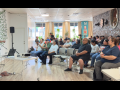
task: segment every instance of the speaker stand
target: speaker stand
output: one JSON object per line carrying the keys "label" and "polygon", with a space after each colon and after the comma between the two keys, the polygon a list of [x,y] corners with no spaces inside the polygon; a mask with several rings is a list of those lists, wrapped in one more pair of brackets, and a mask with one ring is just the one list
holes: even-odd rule
{"label": "speaker stand", "polygon": [[12,37],[12,49],[9,50],[8,56],[14,56],[14,53],[17,52],[19,54],[16,50],[16,49],[13,48],[13,43],[14,45],[13,40],[13,33],[11,33]]}

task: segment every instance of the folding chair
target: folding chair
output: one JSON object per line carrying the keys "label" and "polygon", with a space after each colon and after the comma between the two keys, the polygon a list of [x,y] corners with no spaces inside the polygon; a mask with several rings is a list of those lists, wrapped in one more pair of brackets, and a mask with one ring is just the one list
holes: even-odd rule
{"label": "folding chair", "polygon": [[[59,54],[55,55],[53,55],[53,65],[56,65],[56,62],[58,66],[59,64],[61,59],[60,59],[62,55],[66,55],[65,50],[67,49],[65,48],[60,48],[59,50]],[[59,60],[54,60],[57,58]]]}
{"label": "folding chair", "polygon": [[74,53],[74,48],[67,48],[67,55],[65,57],[65,55],[60,57],[64,58],[62,59],[66,59],[67,65],[68,68],[69,57],[70,59],[71,55],[75,54]]}

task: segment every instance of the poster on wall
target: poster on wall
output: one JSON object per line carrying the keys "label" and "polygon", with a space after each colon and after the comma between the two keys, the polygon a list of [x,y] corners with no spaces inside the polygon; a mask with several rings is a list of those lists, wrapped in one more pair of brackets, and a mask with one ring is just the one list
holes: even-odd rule
{"label": "poster on wall", "polygon": [[88,21],[82,21],[81,24],[82,34],[82,38],[88,37]]}

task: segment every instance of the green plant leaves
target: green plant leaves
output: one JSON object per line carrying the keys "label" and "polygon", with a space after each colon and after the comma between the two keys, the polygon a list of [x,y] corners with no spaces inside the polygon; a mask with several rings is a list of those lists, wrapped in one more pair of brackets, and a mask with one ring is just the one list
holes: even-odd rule
{"label": "green plant leaves", "polygon": [[56,34],[56,38],[59,38],[59,34]]}

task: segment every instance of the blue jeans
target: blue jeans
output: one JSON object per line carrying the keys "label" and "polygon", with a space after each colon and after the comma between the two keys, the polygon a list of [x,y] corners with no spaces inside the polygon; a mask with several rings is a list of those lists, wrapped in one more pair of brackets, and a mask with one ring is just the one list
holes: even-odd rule
{"label": "blue jeans", "polygon": [[[96,53],[90,53],[90,57],[91,57]],[[88,61],[83,62],[85,63],[86,66],[88,63]]]}
{"label": "blue jeans", "polygon": [[93,55],[92,58],[91,62],[91,66],[94,66],[95,58],[97,62],[99,60],[101,59],[100,54],[101,53],[97,53]]}
{"label": "blue jeans", "polygon": [[46,51],[41,51],[43,50],[39,51],[35,54],[42,60],[43,60],[43,56],[48,52]]}
{"label": "blue jeans", "polygon": [[37,56],[37,54],[41,51],[37,51],[35,50],[30,52],[31,56]]}

